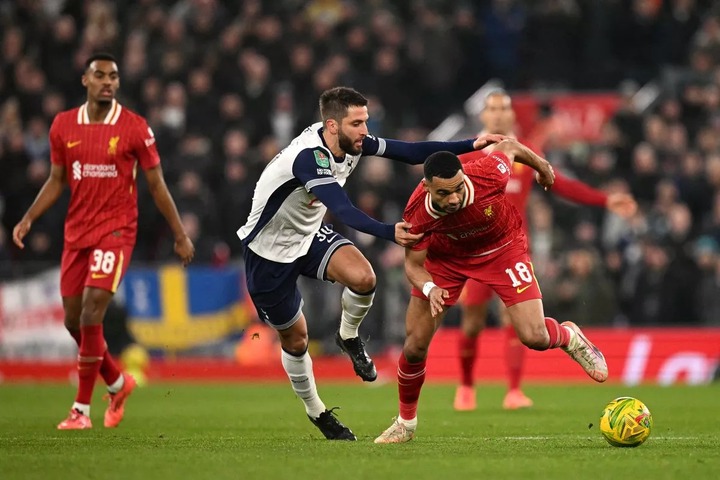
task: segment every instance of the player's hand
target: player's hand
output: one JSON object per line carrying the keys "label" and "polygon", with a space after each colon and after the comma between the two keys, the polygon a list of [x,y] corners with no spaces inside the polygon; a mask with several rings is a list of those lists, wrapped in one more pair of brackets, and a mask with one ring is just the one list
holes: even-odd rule
{"label": "player's hand", "polygon": [[189,237],[187,235],[175,240],[174,249],[175,253],[179,256],[183,264],[183,266],[187,266],[192,260],[195,252],[195,248],[192,242]]}
{"label": "player's hand", "polygon": [[25,248],[24,247],[23,239],[30,230],[32,225],[32,221],[24,217],[13,229],[13,242],[21,249]]}
{"label": "player's hand", "polygon": [[413,226],[409,222],[402,221],[395,224],[395,240],[398,245],[405,247],[410,247],[416,244],[423,237],[423,233],[417,234],[413,234],[408,231]]}
{"label": "player's hand", "polygon": [[474,142],[473,146],[475,150],[480,150],[485,148],[489,145],[497,143],[510,138],[510,137],[504,135],[496,134],[488,134],[477,137]]}
{"label": "player's hand", "polygon": [[434,318],[442,312],[445,304],[445,299],[449,298],[449,292],[445,289],[435,286],[430,291],[428,296],[428,300],[430,305],[431,316]]}
{"label": "player's hand", "polygon": [[637,204],[632,195],[625,193],[612,193],[608,195],[606,206],[608,210],[624,218],[630,218],[637,212]]}
{"label": "player's hand", "polygon": [[537,183],[541,185],[546,191],[553,185],[555,180],[555,176],[553,168],[550,163],[543,159],[543,163],[538,167],[536,175],[536,179]]}

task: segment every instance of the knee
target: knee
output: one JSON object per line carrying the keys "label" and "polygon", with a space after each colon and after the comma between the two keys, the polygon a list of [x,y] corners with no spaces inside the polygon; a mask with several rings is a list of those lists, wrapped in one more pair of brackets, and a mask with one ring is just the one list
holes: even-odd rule
{"label": "knee", "polygon": [[409,337],[405,342],[403,349],[403,353],[406,359],[410,363],[417,363],[426,359],[428,354],[429,342],[427,342]]}
{"label": "knee", "polygon": [[300,356],[307,350],[309,341],[307,333],[298,332],[291,335],[280,336],[281,344],[282,348],[287,352],[293,355]]}
{"label": "knee", "polygon": [[373,291],[376,286],[376,276],[372,268],[368,268],[358,273],[358,274],[352,285],[350,285],[350,288],[357,293],[361,294]]}
{"label": "knee", "polygon": [[550,341],[549,335],[544,323],[541,325],[532,325],[522,328],[517,331],[518,337],[523,344],[529,348],[535,350],[545,350],[548,348]]}

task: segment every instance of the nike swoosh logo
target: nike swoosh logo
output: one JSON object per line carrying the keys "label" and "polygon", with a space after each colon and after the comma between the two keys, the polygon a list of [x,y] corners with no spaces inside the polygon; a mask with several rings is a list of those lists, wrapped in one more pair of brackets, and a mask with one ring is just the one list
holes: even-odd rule
{"label": "nike swoosh logo", "polygon": [[532,286],[532,284],[531,284],[522,288],[518,287],[516,290],[518,294],[520,294],[524,292],[526,290]]}
{"label": "nike swoosh logo", "polygon": [[92,279],[100,279],[108,277],[108,275],[106,274],[102,274],[92,273],[91,276]]}
{"label": "nike swoosh logo", "polygon": [[74,148],[74,147],[78,145],[83,141],[68,141],[67,144],[66,143],[68,149]]}

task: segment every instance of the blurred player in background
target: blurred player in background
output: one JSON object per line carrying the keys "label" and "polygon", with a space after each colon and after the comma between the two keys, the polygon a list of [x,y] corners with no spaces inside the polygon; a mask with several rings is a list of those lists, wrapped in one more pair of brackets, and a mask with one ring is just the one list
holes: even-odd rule
{"label": "blurred player in background", "polygon": [[376,286],[376,276],[369,262],[352,243],[322,221],[328,209],[346,225],[359,231],[407,246],[417,242],[421,235],[408,233],[409,223],[386,224],[374,220],[352,204],[342,187],[364,155],[375,155],[411,164],[420,164],[431,153],[443,150],[465,153],[503,138],[494,136],[455,142],[425,142],[411,143],[374,137],[368,133],[367,122],[369,117],[366,98],[351,88],[337,87],[325,91],[320,97],[321,122],[309,126],[272,160],[262,173],[256,185],[251,212],[247,221],[237,232],[243,244],[248,291],[261,319],[277,331],[282,348],[281,361],[294,390],[303,402],[309,420],[330,440],[357,440],[352,431],[340,422],[319,397],[308,351],[308,326],[302,310],[303,302],[296,283],[299,275],[344,285],[340,326],[335,337],[336,344],[350,357],[356,374],[366,381],[374,381],[378,375],[374,365],[357,330],[373,303]]}
{"label": "blurred player in background", "polygon": [[417,426],[417,404],[425,376],[427,355],[430,343],[448,308],[456,302],[467,280],[472,279],[490,286],[505,303],[510,321],[523,344],[536,350],[561,348],[597,382],[605,382],[608,374],[607,365],[601,352],[588,340],[574,323],[567,321],[560,324],[554,319],[544,315],[541,293],[528,252],[528,243],[522,225],[522,217],[509,200],[505,192],[515,161],[526,164],[538,172],[537,181],[547,189],[554,183],[553,169],[548,162],[514,140],[506,140],[499,143],[490,154],[463,165],[456,155],[446,152],[439,152],[428,157],[424,165],[424,178],[409,200],[403,218],[414,226],[409,231],[425,233],[423,239],[412,247],[406,248],[405,271],[413,287],[406,315],[406,337],[398,365],[399,414],[392,425],[375,439],[375,443],[402,443],[412,439]]}
{"label": "blurred player in background", "polygon": [[[478,353],[478,338],[486,323],[488,306],[494,294],[490,287],[469,279],[460,300],[462,310],[461,317],[461,329],[458,348],[460,362],[461,380],[454,399],[454,409],[461,411],[475,410],[476,404],[473,371]],[[632,196],[622,193],[607,194],[576,180],[571,179],[556,171],[552,192],[563,198],[580,204],[607,208],[611,212],[627,218],[635,213],[637,206]],[[503,409],[518,409],[532,406],[532,400],[523,393],[520,387],[526,348],[518,339],[505,308],[500,304],[500,319],[505,331],[505,354],[508,389],[503,401]],[[510,97],[504,90],[495,90],[488,94],[480,117],[484,128],[481,134],[499,134],[515,138],[515,116]],[[507,183],[506,192],[508,201],[515,206],[522,217],[525,234],[529,234],[526,210],[530,193],[534,183],[535,170],[515,161],[512,174]],[[485,152],[472,152],[459,157],[463,163],[473,161],[482,156]]]}
{"label": "blurred player in background", "polygon": [[145,119],[123,107],[115,98],[119,85],[119,74],[116,60],[112,55],[101,53],[90,56],[86,62],[82,82],[87,91],[87,101],[79,107],[59,113],[54,120],[49,133],[51,148],[51,173],[35,200],[13,231],[13,240],[20,248],[34,221],[56,202],[67,184],[72,192],[65,222],[64,247],[61,263],[61,292],[65,314],[65,326],[79,346],[78,364],[79,382],[77,394],[68,417],[56,427],[62,430],[91,429],[90,404],[95,382],[99,372],[107,386],[109,403],[104,418],[105,427],[116,427],[123,418],[125,401],[136,386],[135,378],[122,372],[108,352],[103,333],[103,319],[115,292],[127,269],[136,240],[138,212],[136,178],[138,164],[143,170],[156,205],[169,224],[175,239],[174,250],[186,266],[193,258],[194,247],[184,230],[174,202],[165,184],[153,134]]}

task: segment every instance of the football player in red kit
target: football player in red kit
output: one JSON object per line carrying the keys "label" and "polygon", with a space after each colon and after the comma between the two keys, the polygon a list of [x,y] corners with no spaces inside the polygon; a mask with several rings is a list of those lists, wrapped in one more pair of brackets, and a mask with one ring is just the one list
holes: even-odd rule
{"label": "football player in red kit", "polygon": [[87,101],[79,107],[59,113],[54,120],[49,133],[51,148],[51,173],[35,200],[13,231],[13,240],[20,248],[34,221],[56,202],[67,184],[71,194],[65,223],[60,285],[65,313],[65,326],[79,346],[78,363],[79,383],[76,397],[68,417],[56,427],[62,430],[91,428],[90,403],[96,378],[100,374],[108,387],[108,405],[104,418],[105,427],[116,427],[123,418],[125,402],[137,384],[131,375],[121,372],[108,352],[103,333],[103,319],[107,308],[128,267],[136,239],[138,215],[136,177],[138,164],[143,171],[156,205],[167,221],[175,237],[175,251],[186,266],[193,258],[194,247],[184,230],[174,202],[164,181],[153,134],[145,119],[122,106],[114,97],[120,84],[117,63],[112,55],[100,53],[87,59],[81,82],[87,91]]}
{"label": "football player in red kit", "polygon": [[[478,338],[486,322],[488,306],[494,295],[492,288],[471,279],[467,282],[459,303],[462,309],[458,350],[459,354],[461,378],[455,394],[454,408],[459,411],[467,411],[476,409],[476,395],[473,372],[478,354]],[[632,216],[638,207],[631,195],[623,193],[606,194],[579,181],[570,179],[557,170],[552,192],[565,199],[579,204],[606,208],[610,211],[626,218]],[[520,387],[526,348],[518,339],[514,329],[510,323],[504,306],[500,303],[500,319],[505,331],[505,355],[508,389],[502,404],[505,409],[518,409],[532,406],[532,400],[525,395]],[[515,138],[515,117],[510,97],[504,90],[495,90],[486,95],[481,117],[484,128],[482,134],[500,134]],[[515,206],[523,219],[524,231],[528,236],[528,225],[525,214],[529,196],[535,182],[535,170],[515,161],[511,177],[507,182],[506,193],[508,201]],[[471,162],[488,152],[478,151],[459,156],[462,163]]]}
{"label": "football player in red kit", "polygon": [[391,426],[375,439],[375,443],[402,443],[412,439],[417,426],[417,405],[425,374],[427,352],[434,333],[440,325],[448,307],[456,303],[467,280],[471,279],[490,286],[506,305],[510,321],[523,344],[535,350],[561,348],[597,382],[604,382],[608,375],[607,364],[602,354],[572,321],[561,323],[544,315],[541,294],[528,252],[527,239],[522,227],[522,217],[508,199],[505,191],[516,161],[536,169],[538,182],[547,189],[554,183],[554,172],[548,162],[515,140],[505,140],[497,144],[490,154],[463,165],[457,156],[446,151],[429,155],[424,165],[424,177],[408,201],[403,218],[412,225],[411,233],[425,233],[422,240],[412,247],[406,248],[405,271],[413,287],[406,315],[406,337],[398,366],[399,414]]}

